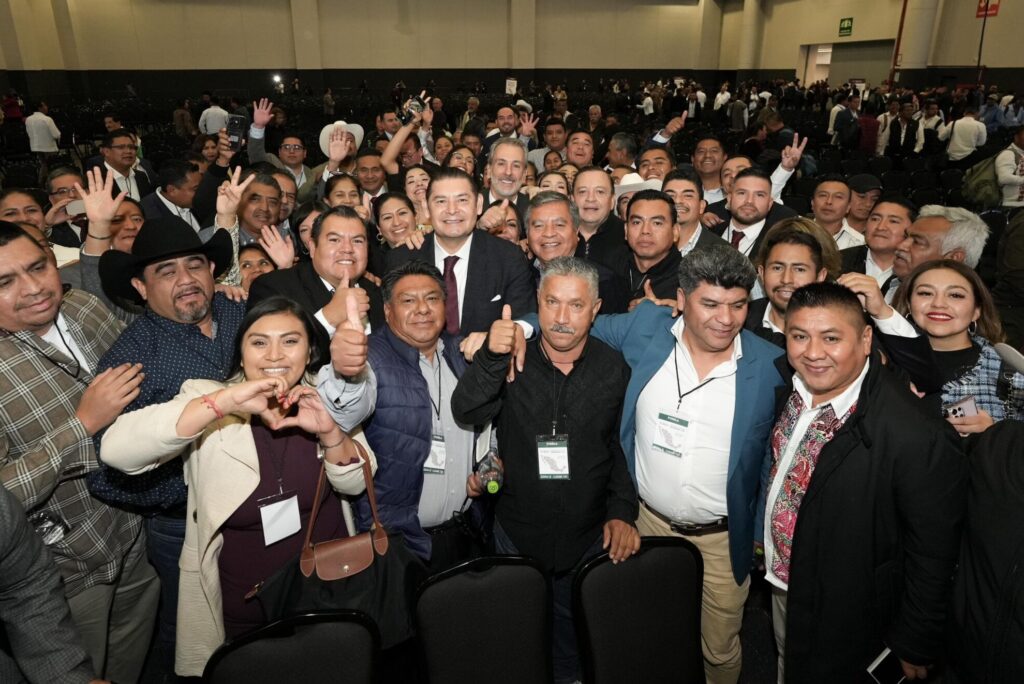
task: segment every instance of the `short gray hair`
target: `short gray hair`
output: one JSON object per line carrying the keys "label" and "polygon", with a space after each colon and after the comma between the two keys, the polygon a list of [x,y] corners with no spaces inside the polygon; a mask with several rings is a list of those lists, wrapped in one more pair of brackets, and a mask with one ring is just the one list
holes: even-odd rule
{"label": "short gray hair", "polygon": [[688,293],[693,292],[702,282],[728,289],[739,287],[750,293],[756,281],[757,274],[750,260],[736,249],[728,245],[714,245],[709,247],[695,249],[681,259],[678,269],[679,288]]}
{"label": "short gray hair", "polygon": [[951,226],[943,239],[942,247],[943,255],[961,248],[965,253],[964,263],[971,268],[977,268],[990,232],[988,225],[976,214],[966,209],[958,207],[949,207],[938,205],[926,205],[920,209],[917,218],[940,217],[950,222]]}
{"label": "short gray hair", "polygon": [[495,153],[499,147],[506,146],[514,146],[521,150],[525,161],[526,160],[528,151],[526,144],[525,144],[517,138],[508,138],[500,137],[492,146],[489,153],[488,165],[493,165],[496,155]]}
{"label": "short gray hair", "polygon": [[591,264],[585,260],[574,256],[565,256],[552,259],[542,266],[539,289],[543,288],[544,283],[549,277],[560,276],[578,277],[585,281],[595,301],[599,298],[599,278],[597,269]]}
{"label": "short gray hair", "polygon": [[531,217],[535,209],[550,204],[565,204],[568,208],[572,224],[575,229],[579,229],[580,221],[578,209],[575,204],[570,198],[563,194],[552,190],[546,190],[537,193],[529,202],[524,218],[524,230],[528,231]]}

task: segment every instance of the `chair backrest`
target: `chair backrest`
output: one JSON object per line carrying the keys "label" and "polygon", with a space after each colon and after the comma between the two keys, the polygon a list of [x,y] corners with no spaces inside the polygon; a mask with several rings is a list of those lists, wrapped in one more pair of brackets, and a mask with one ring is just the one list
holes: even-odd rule
{"label": "chair backrest", "polygon": [[612,564],[606,554],[596,557],[580,570],[574,585],[574,611],[585,683],[594,684],[629,682],[636,684],[654,684],[665,682],[687,684],[705,681],[701,648],[700,623],[703,580],[703,563],[699,550],[690,542],[681,538],[645,537],[638,554],[622,563]]}
{"label": "chair backrest", "polygon": [[375,624],[366,614],[352,610],[312,612],[276,621],[226,643],[214,652],[204,669],[203,680],[204,684],[278,684],[282,682],[344,682],[348,684],[370,684],[374,677],[374,663],[379,646],[379,635]]}
{"label": "chair backrest", "polygon": [[497,556],[470,560],[433,577],[421,586],[415,612],[418,633],[429,682],[436,684],[485,681],[491,684],[517,684],[550,681],[552,677],[550,628],[551,616],[548,582],[540,567],[531,559],[515,556]]}

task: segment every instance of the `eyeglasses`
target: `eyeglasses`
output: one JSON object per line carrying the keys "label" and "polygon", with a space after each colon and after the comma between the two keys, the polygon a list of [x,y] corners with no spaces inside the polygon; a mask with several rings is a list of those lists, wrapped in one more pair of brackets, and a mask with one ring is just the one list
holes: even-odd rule
{"label": "eyeglasses", "polygon": [[280,149],[291,152],[300,151],[304,150],[306,148],[302,145],[298,144],[281,144]]}
{"label": "eyeglasses", "polygon": [[62,198],[70,196],[76,192],[76,190],[73,186],[68,188],[62,188],[54,190],[48,194],[52,197],[57,197]]}
{"label": "eyeglasses", "polygon": [[136,144],[120,144],[118,145],[111,145],[110,149],[121,151],[126,151],[130,150],[135,151],[138,149]]}

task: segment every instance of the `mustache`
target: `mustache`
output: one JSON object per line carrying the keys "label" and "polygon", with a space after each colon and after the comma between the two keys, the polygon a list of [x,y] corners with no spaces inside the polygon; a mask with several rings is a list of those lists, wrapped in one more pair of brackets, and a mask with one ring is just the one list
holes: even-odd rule
{"label": "mustache", "polygon": [[548,328],[549,332],[564,334],[576,334],[576,329],[572,327],[556,323]]}

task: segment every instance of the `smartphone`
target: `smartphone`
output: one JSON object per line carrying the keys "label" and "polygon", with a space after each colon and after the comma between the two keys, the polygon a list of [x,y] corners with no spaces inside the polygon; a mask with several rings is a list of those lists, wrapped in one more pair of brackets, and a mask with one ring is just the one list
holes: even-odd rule
{"label": "smartphone", "polygon": [[415,115],[423,112],[426,108],[427,104],[431,98],[425,96],[426,91],[422,91],[419,95],[412,98],[407,102],[399,114],[399,118],[403,124],[407,124],[412,121]]}
{"label": "smartphone", "polygon": [[66,205],[65,209],[68,215],[72,217],[84,215],[87,214],[83,200],[75,200]]}
{"label": "smartphone", "polygon": [[866,670],[873,681],[879,684],[898,684],[905,681],[905,676],[898,658],[889,648],[885,648]]}
{"label": "smartphone", "polygon": [[943,407],[943,415],[945,418],[952,417],[958,418],[963,417],[978,416],[978,411],[975,400],[972,395],[953,404]]}
{"label": "smartphone", "polygon": [[239,115],[229,115],[227,127],[227,132],[232,150],[236,152],[241,149],[241,145],[245,132],[246,118]]}

